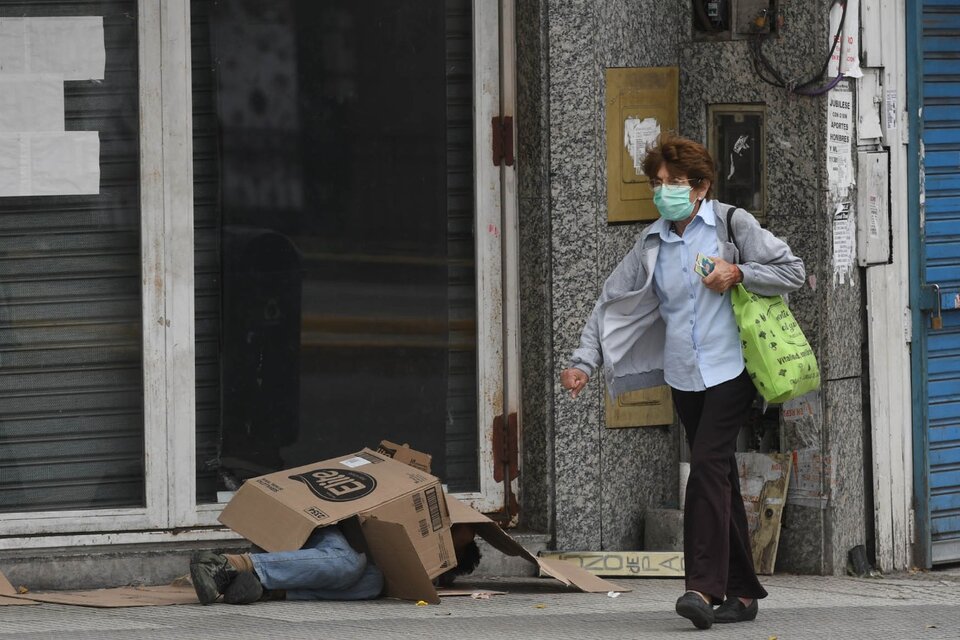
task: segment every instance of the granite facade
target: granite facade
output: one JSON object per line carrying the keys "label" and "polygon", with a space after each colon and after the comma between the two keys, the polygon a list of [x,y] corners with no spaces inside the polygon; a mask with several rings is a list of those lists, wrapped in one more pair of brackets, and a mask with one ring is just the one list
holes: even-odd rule
{"label": "granite facade", "polygon": [[[782,571],[841,572],[847,548],[864,542],[862,369],[863,307],[859,273],[840,284],[833,276],[831,217],[836,198],[826,191],[826,98],[795,97],[756,78],[746,41],[698,42],[693,38],[689,3],[680,3],[680,12],[667,12],[653,0],[562,0],[518,0],[518,165],[520,190],[524,457],[522,522],[531,528],[553,532],[557,549],[627,549],[641,546],[644,509],[675,506],[679,452],[678,426],[611,430],[605,427],[603,390],[595,379],[575,401],[561,389],[558,380],[605,278],[632,245],[642,225],[607,224],[604,73],[610,67],[678,66],[680,70],[680,134],[706,142],[708,104],[761,102],[767,108],[767,227],[786,240],[807,265],[808,283],[790,298],[790,304],[820,359],[824,384],[819,415],[781,426],[782,448],[815,448],[827,458],[843,457],[831,477],[822,477],[828,499],[824,506],[787,507],[778,566]],[[827,11],[817,4],[782,0],[783,30],[765,45],[766,53],[786,78],[805,78],[817,72],[826,53]]]}

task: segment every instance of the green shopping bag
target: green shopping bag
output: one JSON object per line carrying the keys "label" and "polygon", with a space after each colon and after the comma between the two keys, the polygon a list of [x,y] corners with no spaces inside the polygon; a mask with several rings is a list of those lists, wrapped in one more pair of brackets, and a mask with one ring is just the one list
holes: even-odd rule
{"label": "green shopping bag", "polygon": [[818,389],[820,385],[820,374],[815,356],[793,315],[780,296],[764,297],[749,292],[739,283],[731,292],[732,305],[739,331],[746,369],[762,397],[769,403],[781,403]]}

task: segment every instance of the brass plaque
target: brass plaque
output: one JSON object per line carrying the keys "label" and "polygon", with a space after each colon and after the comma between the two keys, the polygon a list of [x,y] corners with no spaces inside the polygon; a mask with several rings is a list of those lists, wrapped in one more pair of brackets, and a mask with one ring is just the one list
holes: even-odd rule
{"label": "brass plaque", "polygon": [[674,424],[674,413],[670,389],[667,385],[648,389],[644,389],[625,393],[612,400],[609,393],[605,393],[606,403],[606,427],[611,428],[623,428],[667,425]]}
{"label": "brass plaque", "polygon": [[662,132],[676,132],[678,128],[678,88],[679,72],[677,67],[656,67],[652,68],[606,68],[607,192],[609,222],[630,222],[655,220],[658,215],[652,199],[653,195],[646,177],[641,170],[646,147]]}

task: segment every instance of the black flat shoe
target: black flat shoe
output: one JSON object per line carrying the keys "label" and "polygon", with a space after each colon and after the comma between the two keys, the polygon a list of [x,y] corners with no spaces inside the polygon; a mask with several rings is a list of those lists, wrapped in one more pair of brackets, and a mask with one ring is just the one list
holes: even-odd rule
{"label": "black flat shoe", "polygon": [[714,621],[717,623],[733,623],[753,620],[757,617],[758,611],[758,603],[757,599],[753,599],[752,603],[748,606],[743,604],[738,597],[731,597],[721,604],[714,613]]}
{"label": "black flat shoe", "polygon": [[676,603],[676,612],[681,616],[691,620],[698,629],[709,629],[713,624],[715,617],[713,607],[705,602],[700,595],[692,591],[688,591],[679,598]]}

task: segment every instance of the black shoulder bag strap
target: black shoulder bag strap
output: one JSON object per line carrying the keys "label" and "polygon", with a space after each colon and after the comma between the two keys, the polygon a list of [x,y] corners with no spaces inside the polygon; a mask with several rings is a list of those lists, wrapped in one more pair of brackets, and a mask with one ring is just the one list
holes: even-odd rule
{"label": "black shoulder bag strap", "polygon": [[732,243],[736,246],[735,234],[732,225],[732,216],[737,207],[733,206],[730,206],[726,214],[726,224],[728,237],[728,241]]}

